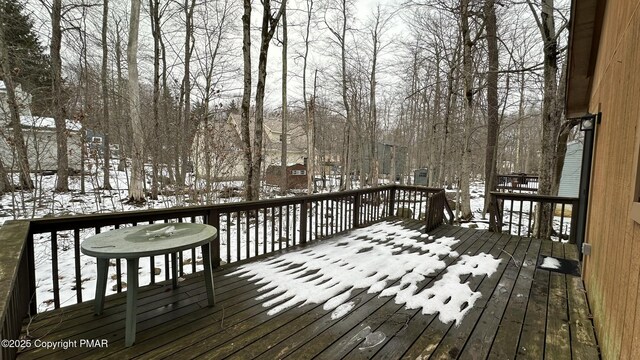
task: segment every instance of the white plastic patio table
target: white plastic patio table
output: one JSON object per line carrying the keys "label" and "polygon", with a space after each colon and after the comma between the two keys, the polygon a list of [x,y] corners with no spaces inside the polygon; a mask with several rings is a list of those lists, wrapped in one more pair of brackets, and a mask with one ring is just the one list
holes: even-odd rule
{"label": "white plastic patio table", "polygon": [[89,237],[80,244],[82,253],[97,258],[97,279],[95,301],[95,315],[101,315],[103,311],[108,269],[110,259],[127,259],[127,288],[125,346],[130,346],[135,342],[136,328],[136,308],[138,284],[138,265],[140,257],[171,254],[173,287],[177,288],[177,278],[176,253],[182,251],[201,246],[204,266],[204,276],[209,306],[214,306],[215,299],[210,250],[210,243],[217,235],[217,230],[210,225],[186,223],[161,223],[123,228],[102,233]]}

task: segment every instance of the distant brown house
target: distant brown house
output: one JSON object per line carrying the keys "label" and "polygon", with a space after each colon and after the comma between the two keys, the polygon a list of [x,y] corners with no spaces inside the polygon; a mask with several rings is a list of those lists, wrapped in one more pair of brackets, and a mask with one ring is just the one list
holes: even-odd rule
{"label": "distant brown house", "polygon": [[566,114],[568,118],[576,118],[591,114],[601,113],[601,123],[582,123],[593,128],[593,151],[585,154],[592,154],[590,186],[581,194],[581,201],[588,199],[585,241],[590,247],[590,253],[583,256],[583,277],[603,359],[640,359],[640,70],[640,0],[572,0],[572,6],[567,85]]}
{"label": "distant brown house", "polygon": [[[293,165],[287,166],[287,190],[294,189],[305,189],[307,186],[307,174],[306,165],[300,164],[295,164]],[[282,179],[281,174],[282,166],[271,165],[267,167],[265,179],[267,185],[280,186]]]}

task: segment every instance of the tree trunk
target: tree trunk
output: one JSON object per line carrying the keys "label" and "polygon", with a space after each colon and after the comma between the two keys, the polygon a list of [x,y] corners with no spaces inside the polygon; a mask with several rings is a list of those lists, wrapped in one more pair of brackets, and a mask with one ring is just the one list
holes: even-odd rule
{"label": "tree trunk", "polygon": [[380,15],[380,7],[378,4],[376,15],[376,19],[374,29],[372,35],[373,48],[372,59],[372,64],[370,78],[370,115],[369,113],[370,121],[370,173],[371,185],[375,187],[378,185],[378,161],[377,146],[376,142],[377,138],[377,119],[376,96],[376,75],[379,39]]}
{"label": "tree trunk", "polygon": [[250,134],[250,122],[249,118],[251,90],[252,85],[251,76],[251,37],[250,33],[251,19],[251,8],[252,10],[251,0],[243,0],[244,9],[244,13],[242,17],[243,29],[243,47],[242,45],[244,67],[243,96],[241,106],[241,136],[243,145],[245,181],[245,199],[249,201],[253,200],[253,177],[254,177],[252,165],[253,161],[253,155]]}
{"label": "tree trunk", "polygon": [[0,195],[4,194],[13,190],[12,187],[11,183],[9,180],[8,174],[5,167],[3,162],[1,158],[0,161]]}
{"label": "tree trunk", "polygon": [[[311,21],[313,6],[313,0],[307,0],[307,12],[306,35],[304,39],[305,43],[305,50],[303,58],[303,99],[305,111],[305,116],[307,128],[307,193],[312,194],[314,190],[315,163],[314,124],[313,120],[315,111],[315,80],[314,83],[314,99],[313,97],[310,103],[307,99],[306,84],[307,64],[309,48],[309,40]],[[317,69],[316,71],[316,79],[317,77]]]}
{"label": "tree trunk", "polygon": [[282,51],[282,125],[282,136],[281,143],[282,141],[281,158],[281,194],[285,194],[288,189],[287,178],[287,103],[287,48],[288,44],[287,39],[287,31],[286,8],[282,16],[282,25],[283,37],[282,42],[283,46]]}
{"label": "tree trunk", "polygon": [[144,180],[144,133],[140,116],[140,100],[137,63],[138,35],[140,8],[140,0],[131,0],[130,28],[127,49],[128,78],[129,94],[130,117],[133,134],[132,149],[131,153],[132,163],[131,178],[129,186],[129,202],[136,203],[144,202],[143,182]]}
{"label": "tree trunk", "polygon": [[464,114],[462,156],[462,168],[460,174],[460,180],[461,202],[460,206],[462,219],[470,219],[472,216],[470,205],[470,197],[469,190],[471,171],[471,150],[470,145],[473,116],[473,75],[472,52],[472,43],[470,35],[469,20],[469,0],[463,0],[461,7],[462,11],[461,16],[461,29],[463,40],[463,75],[465,99],[464,108]]}
{"label": "tree trunk", "polygon": [[13,137],[12,141],[14,149],[14,155],[17,159],[20,176],[20,187],[25,190],[30,190],[34,187],[33,182],[30,176],[30,168],[27,150],[20,122],[19,107],[15,92],[15,85],[13,81],[13,75],[11,72],[12,66],[10,62],[9,53],[6,40],[6,22],[0,20],[0,69],[2,73],[7,92],[7,101],[9,108],[9,114]]}
{"label": "tree trunk", "polygon": [[53,108],[56,131],[57,153],[57,172],[56,191],[68,192],[68,161],[67,142],[66,113],[62,97],[62,78],[61,55],[60,55],[62,36],[61,21],[61,0],[53,0],[51,12],[52,28],[51,46],[50,49],[53,92]]}
{"label": "tree trunk", "polygon": [[497,37],[497,27],[495,9],[495,0],[486,0],[484,11],[486,30],[488,61],[487,86],[487,143],[485,155],[485,191],[484,206],[482,214],[483,219],[489,209],[490,192],[496,190],[497,182],[497,155],[500,127],[498,101],[498,77],[499,59]]}
{"label": "tree trunk", "polygon": [[154,141],[152,145],[152,169],[151,192],[151,199],[157,199],[158,197],[159,155],[159,135],[160,119],[159,115],[160,99],[160,58],[161,54],[160,43],[161,31],[160,27],[159,0],[150,0],[151,24],[154,47],[154,52],[153,65],[154,69],[153,78],[153,123]]}
{"label": "tree trunk", "polygon": [[346,60],[346,42],[347,20],[347,0],[342,0],[342,30],[341,35],[337,37],[341,46],[341,65],[342,99],[346,114],[347,134],[346,154],[343,165],[343,174],[347,180],[343,182],[341,190],[349,190],[351,187],[351,160],[349,154],[350,141],[349,141],[352,128],[352,116],[348,98]]}
{"label": "tree trunk", "polygon": [[261,40],[258,69],[258,77],[255,102],[256,106],[253,148],[254,152],[252,167],[252,171],[253,175],[251,187],[252,193],[251,200],[255,200],[259,199],[259,195],[261,175],[261,171],[263,159],[263,133],[264,111],[264,99],[265,93],[267,60],[269,45],[277,27],[278,22],[284,11],[287,1],[283,1],[279,10],[275,17],[271,14],[270,0],[263,1],[263,17],[261,33]]}
{"label": "tree trunk", "polygon": [[[540,31],[543,42],[543,74],[544,88],[542,112],[542,127],[541,152],[539,170],[538,194],[545,195],[554,195],[554,179],[553,174],[556,163],[557,142],[560,129],[560,115],[557,111],[557,93],[558,47],[554,16],[554,0],[543,0],[541,13],[539,17],[531,1],[527,0]],[[543,206],[539,211],[535,232],[539,233],[541,238],[549,238],[552,229],[549,225],[552,214],[551,206]]]}
{"label": "tree trunk", "polygon": [[103,181],[103,189],[108,190],[112,189],[110,182],[110,144],[109,135],[110,129],[109,106],[109,91],[107,79],[108,57],[107,35],[108,29],[108,0],[103,0],[102,35],[101,33],[102,51],[101,84],[102,88],[103,106],[103,126],[104,148],[103,152],[104,158]]}

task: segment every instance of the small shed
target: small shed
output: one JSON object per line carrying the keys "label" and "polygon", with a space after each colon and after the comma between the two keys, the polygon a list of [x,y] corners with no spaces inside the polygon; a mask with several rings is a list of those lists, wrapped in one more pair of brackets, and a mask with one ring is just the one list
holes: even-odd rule
{"label": "small shed", "polygon": [[567,148],[559,185],[558,196],[567,197],[579,197],[579,188],[581,171],[583,147],[582,142],[574,141],[567,144]]}
{"label": "small shed", "polygon": [[[306,165],[302,164],[295,164],[287,166],[287,190],[294,189],[305,189],[307,186],[307,172]],[[265,181],[267,185],[280,186],[282,177],[281,176],[281,165],[271,165],[267,167]]]}
{"label": "small shed", "polygon": [[428,169],[426,168],[422,168],[414,170],[414,185],[417,185],[428,186],[428,180],[429,182],[428,173]]}

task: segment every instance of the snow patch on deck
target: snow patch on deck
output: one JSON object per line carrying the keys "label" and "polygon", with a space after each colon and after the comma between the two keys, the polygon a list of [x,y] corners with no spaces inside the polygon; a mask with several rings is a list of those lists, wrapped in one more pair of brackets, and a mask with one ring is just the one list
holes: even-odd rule
{"label": "snow patch on deck", "polygon": [[544,259],[540,266],[540,268],[547,269],[560,269],[561,265],[559,260],[555,258],[551,257],[544,257]]}
{"label": "snow patch on deck", "polygon": [[[453,265],[449,266],[441,277],[430,286],[419,292],[419,283],[437,274],[447,266],[444,259],[460,255],[451,249],[460,241],[451,237],[429,238],[419,231],[406,229],[398,223],[383,222],[366,228],[356,230],[341,238],[320,243],[309,250],[284,254],[264,261],[246,264],[230,275],[238,275],[263,286],[258,290],[263,293],[256,299],[268,299],[262,306],[271,307],[267,314],[273,315],[297,305],[322,304],[325,310],[335,310],[332,319],[346,315],[353,307],[348,306],[353,290],[366,288],[369,293],[378,293],[382,296],[394,296],[396,304],[404,304],[407,309],[420,309],[423,314],[439,314],[439,319],[446,324],[452,321],[459,322],[483,294],[471,290],[468,284],[462,282],[461,277],[469,274],[473,276],[491,276],[497,269],[500,260],[483,253],[474,256],[462,255]],[[401,284],[392,286],[398,279]]]}

